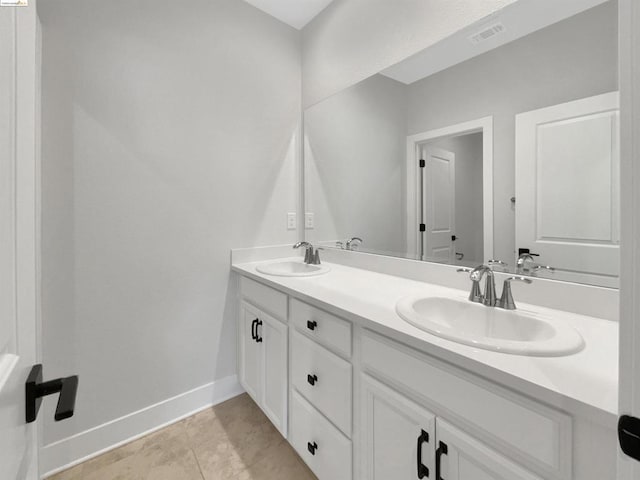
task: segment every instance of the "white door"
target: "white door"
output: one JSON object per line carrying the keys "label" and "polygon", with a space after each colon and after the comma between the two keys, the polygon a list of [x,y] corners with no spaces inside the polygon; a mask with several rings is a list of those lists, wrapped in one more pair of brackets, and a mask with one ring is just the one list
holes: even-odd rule
{"label": "white door", "polygon": [[0,476],[6,480],[38,479],[37,448],[37,423],[25,424],[25,382],[31,368],[36,362],[37,276],[37,226],[38,222],[36,198],[37,173],[36,152],[36,21],[35,4],[28,7],[0,7]]}
{"label": "white door", "polygon": [[[620,295],[620,364],[619,409],[620,415],[627,415],[640,418],[640,304],[638,292],[640,292],[640,116],[640,64],[637,60],[640,56],[640,10],[640,3],[635,0],[619,0],[620,33],[620,77],[621,99],[621,143],[622,225]],[[640,462],[626,455],[619,450],[617,480],[636,480],[640,478]],[[636,439],[640,436],[640,432],[636,431],[632,437]]]}
{"label": "white door", "polygon": [[288,346],[287,326],[281,322],[266,315],[262,314],[257,334],[262,341],[264,370],[263,377],[263,396],[262,403],[263,409],[272,422],[286,439],[287,433],[287,417],[288,395],[287,360]]}
{"label": "white door", "polygon": [[451,480],[541,480],[543,479],[517,465],[446,422],[438,418],[436,422],[437,440],[436,459],[438,472],[433,478]]}
{"label": "white door", "polygon": [[423,478],[435,478],[434,458],[435,432],[435,416],[428,411],[367,375],[362,375],[362,416],[363,434],[362,449],[362,466],[363,478],[374,480],[413,480]]}
{"label": "white door", "polygon": [[526,248],[539,255],[538,262],[561,271],[563,279],[615,287],[619,275],[620,213],[619,130],[619,94],[614,92],[516,115],[516,249]]}
{"label": "white door", "polygon": [[425,226],[423,256],[423,260],[451,262],[455,259],[454,239],[455,233],[455,153],[431,146],[425,145],[423,149],[423,157],[425,161],[425,166],[423,176],[423,218]]}
{"label": "white door", "polygon": [[260,403],[262,394],[261,389],[262,376],[261,351],[261,346],[258,341],[257,331],[260,314],[258,310],[243,301],[241,308],[239,331],[239,361],[240,381],[247,392],[254,400],[256,403]]}

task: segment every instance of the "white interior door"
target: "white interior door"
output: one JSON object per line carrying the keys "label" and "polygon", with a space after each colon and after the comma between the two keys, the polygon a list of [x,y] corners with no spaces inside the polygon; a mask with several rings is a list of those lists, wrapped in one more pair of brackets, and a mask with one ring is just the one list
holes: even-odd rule
{"label": "white interior door", "polygon": [[425,161],[425,166],[423,176],[423,219],[425,226],[423,256],[423,260],[449,262],[455,259],[454,239],[455,231],[455,153],[431,146],[425,145],[423,149],[423,157]]}
{"label": "white interior door", "polygon": [[27,425],[25,421],[25,382],[31,368],[36,362],[37,286],[37,191],[36,132],[36,23],[35,4],[28,7],[0,7],[0,476],[4,479],[36,479],[38,475],[37,454],[37,422]]}
{"label": "white interior door", "polygon": [[[620,357],[619,414],[640,417],[640,295],[640,208],[640,64],[637,60],[640,56],[640,3],[636,0],[619,0],[620,36],[621,135],[622,229],[621,256],[623,260],[621,265],[620,298]],[[636,480],[640,478],[640,462],[626,455],[619,450],[617,476],[617,480]],[[635,432],[637,438],[640,434]]]}
{"label": "white interior door", "polygon": [[540,255],[539,263],[551,266],[563,272],[563,278],[583,282],[615,286],[619,275],[620,213],[619,130],[619,94],[614,92],[520,114],[516,118],[516,248],[525,248]]}

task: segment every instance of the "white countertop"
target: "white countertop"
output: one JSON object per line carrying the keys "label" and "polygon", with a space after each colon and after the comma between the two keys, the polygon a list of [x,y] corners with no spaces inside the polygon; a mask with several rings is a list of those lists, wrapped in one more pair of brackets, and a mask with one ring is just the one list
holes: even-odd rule
{"label": "white countertop", "polygon": [[616,420],[618,409],[618,322],[536,306],[516,301],[520,311],[531,310],[543,315],[561,319],[575,328],[584,338],[586,345],[579,353],[562,357],[532,357],[493,352],[460,344],[432,335],[409,324],[399,317],[395,310],[396,301],[408,295],[443,296],[466,299],[468,292],[332,263],[329,274],[312,277],[279,277],[262,274],[256,271],[256,266],[263,262],[232,264],[233,270],[389,337],[515,390],[575,414],[587,416],[593,420],[609,425]]}

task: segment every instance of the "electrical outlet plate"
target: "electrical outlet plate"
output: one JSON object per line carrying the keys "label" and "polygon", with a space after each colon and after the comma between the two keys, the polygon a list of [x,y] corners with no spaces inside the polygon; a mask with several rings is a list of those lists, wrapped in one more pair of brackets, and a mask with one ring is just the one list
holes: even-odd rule
{"label": "electrical outlet plate", "polygon": [[287,229],[290,230],[295,230],[297,227],[297,222],[296,213],[287,213]]}
{"label": "electrical outlet plate", "polygon": [[313,229],[314,227],[314,214],[309,212],[308,211],[305,215],[305,229]]}

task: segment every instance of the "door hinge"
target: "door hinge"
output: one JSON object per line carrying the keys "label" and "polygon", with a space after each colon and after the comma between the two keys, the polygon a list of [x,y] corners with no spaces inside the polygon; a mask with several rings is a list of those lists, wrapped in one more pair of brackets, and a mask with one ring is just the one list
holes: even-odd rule
{"label": "door hinge", "polygon": [[424,223],[420,223],[422,224],[419,224],[419,231],[421,232],[425,232],[426,230],[426,225]]}
{"label": "door hinge", "polygon": [[421,168],[425,168],[426,164],[426,161],[424,159],[420,159],[419,162],[419,167]]}

